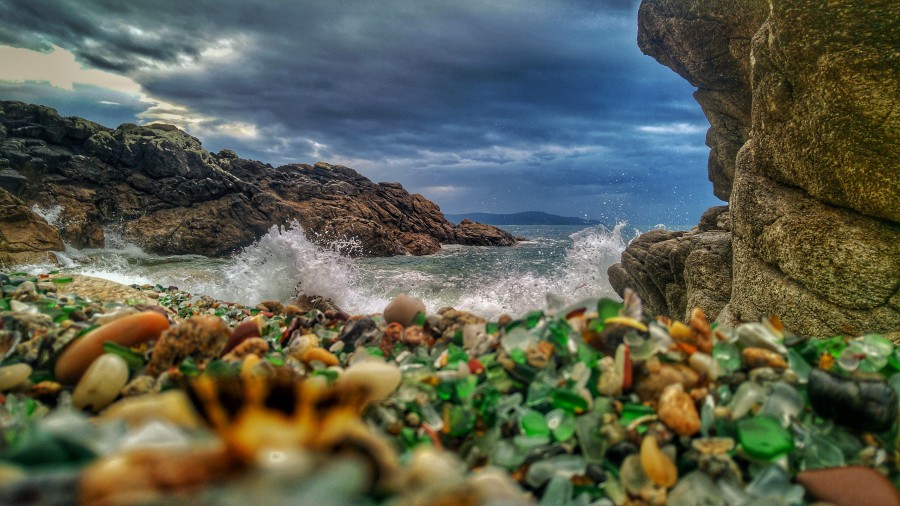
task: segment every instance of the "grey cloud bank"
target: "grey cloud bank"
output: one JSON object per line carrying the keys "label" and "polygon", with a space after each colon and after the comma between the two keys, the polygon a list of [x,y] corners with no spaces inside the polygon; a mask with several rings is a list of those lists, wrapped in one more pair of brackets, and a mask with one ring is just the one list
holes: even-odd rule
{"label": "grey cloud bank", "polygon": [[48,52],[57,47],[73,53],[84,66],[127,76],[141,86],[143,97],[81,84],[68,91],[41,82],[8,82],[0,73],[0,97],[49,104],[64,114],[80,115],[105,124],[186,118],[184,126],[212,150],[230,147],[242,156],[272,163],[327,161],[352,166],[375,180],[397,181],[437,202],[445,212],[491,211],[500,213],[533,210],[595,218],[608,222],[624,218],[637,225],[694,223],[705,208],[716,203],[706,177],[705,118],[691,98],[692,87],[636,49],[636,2],[622,1],[464,1],[166,2],[56,2],[45,0],[0,4],[0,44]]}

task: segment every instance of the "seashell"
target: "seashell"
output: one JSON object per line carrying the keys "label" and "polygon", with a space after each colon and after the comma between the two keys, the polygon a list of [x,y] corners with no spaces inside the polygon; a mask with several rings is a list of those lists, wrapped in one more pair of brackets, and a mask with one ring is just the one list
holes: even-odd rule
{"label": "seashell", "polygon": [[104,408],[117,398],[123,387],[127,384],[129,377],[128,366],[124,359],[115,354],[107,353],[97,358],[83,375],[76,386],[72,397],[73,405],[79,409],[89,409],[93,411],[97,411]]}
{"label": "seashell", "polygon": [[96,358],[103,354],[103,342],[110,341],[129,347],[139,343],[157,339],[163,331],[169,328],[169,322],[167,318],[156,312],[148,311],[122,317],[104,325],[88,333],[70,344],[58,357],[55,368],[55,376],[58,381],[71,384],[76,382]]}

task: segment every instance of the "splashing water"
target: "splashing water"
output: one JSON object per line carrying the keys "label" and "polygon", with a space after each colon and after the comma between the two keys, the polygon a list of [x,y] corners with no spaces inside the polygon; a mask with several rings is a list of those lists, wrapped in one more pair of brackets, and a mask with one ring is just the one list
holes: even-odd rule
{"label": "splashing water", "polygon": [[229,259],[216,259],[195,255],[153,255],[124,240],[114,229],[106,230],[107,247],[102,249],[66,249],[62,271],[90,275],[128,284],[158,284],[178,287],[194,294],[207,294],[215,298],[252,306],[264,300],[292,301],[299,293],[327,297],[348,312],[355,314],[380,312],[391,298],[402,292],[422,299],[431,312],[448,305],[491,318],[505,312],[517,317],[527,310],[542,308],[557,310],[579,300],[615,295],[609,284],[606,272],[609,266],[618,261],[627,242],[624,237],[625,223],[619,223],[611,230],[601,226],[584,229],[577,227],[528,226],[507,227],[511,233],[532,238],[513,247],[500,248],[448,245],[436,254],[422,257],[350,258],[338,252],[353,248],[354,244],[341,244],[326,248],[312,242],[297,223],[284,227],[274,226],[255,243]]}
{"label": "splashing water", "polygon": [[30,210],[43,218],[51,225],[59,227],[60,223],[59,219],[62,214],[63,210],[62,206],[58,205],[51,206],[47,208],[44,208],[35,203]]}
{"label": "splashing water", "polygon": [[248,304],[254,304],[264,300],[289,301],[301,293],[329,298],[340,307],[349,307],[356,298],[357,275],[351,259],[341,255],[338,251],[347,245],[342,244],[327,248],[320,247],[310,241],[299,224],[295,222],[285,228],[274,226],[254,244],[244,249],[221,269],[221,278],[215,282],[188,288],[199,293],[206,293],[216,298]]}

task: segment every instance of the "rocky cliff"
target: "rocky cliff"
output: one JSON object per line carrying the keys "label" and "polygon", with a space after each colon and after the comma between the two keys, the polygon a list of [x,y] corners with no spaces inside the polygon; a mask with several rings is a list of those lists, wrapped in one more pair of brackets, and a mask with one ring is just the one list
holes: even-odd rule
{"label": "rocky cliff", "polygon": [[710,146],[709,171],[715,194],[728,202],[728,208],[711,212],[690,232],[651,232],[634,241],[609,273],[618,291],[630,285],[649,303],[649,310],[684,319],[694,304],[726,324],[777,313],[793,331],[810,335],[853,334],[900,330],[900,119],[897,114],[900,92],[900,4],[891,1],[839,2],[740,0],[643,0],[639,11],[639,48],[698,87],[694,95],[711,123],[706,142]]}
{"label": "rocky cliff", "polygon": [[227,149],[215,154],[203,149],[199,140],[170,125],[123,125],[113,130],[80,118],[64,118],[48,107],[17,102],[0,102],[0,184],[30,204],[37,203],[44,207],[61,206],[60,232],[66,241],[76,247],[103,247],[105,228],[118,227],[125,238],[150,251],[177,254],[193,253],[214,256],[227,254],[253,242],[275,224],[300,223],[312,240],[324,244],[353,239],[359,245],[349,253],[370,256],[385,256],[410,253],[417,255],[436,252],[442,243],[512,245],[514,237],[492,226],[473,236],[471,229],[456,227],[445,219],[437,206],[420,195],[410,194],[397,183],[374,183],[350,168],[319,162],[314,165],[294,164],[277,167],[241,158]]}

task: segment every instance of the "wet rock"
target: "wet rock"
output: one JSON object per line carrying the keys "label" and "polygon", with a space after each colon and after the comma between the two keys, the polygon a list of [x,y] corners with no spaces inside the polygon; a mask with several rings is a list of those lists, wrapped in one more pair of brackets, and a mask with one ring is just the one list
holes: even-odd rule
{"label": "wet rock", "polygon": [[799,483],[804,486],[808,494],[817,500],[835,504],[837,506],[900,506],[900,493],[888,479],[873,469],[859,466],[844,467],[813,470],[800,472],[796,478]]}
{"label": "wet rock", "polygon": [[35,213],[19,199],[4,189],[0,189],[0,265],[14,265],[45,262],[56,263],[56,258],[52,251],[65,251],[65,246],[57,228],[47,223],[45,219]]}
{"label": "wet rock", "polygon": [[817,413],[821,416],[832,419],[839,424],[866,431],[881,432],[888,430],[897,421],[898,409],[898,394],[886,381],[843,377],[818,369],[814,369],[810,372],[808,384],[808,394],[810,402]]}
{"label": "wet rock", "polygon": [[195,316],[162,334],[154,347],[152,357],[147,367],[148,374],[158,375],[179,364],[188,357],[192,357],[197,363],[201,364],[219,356],[227,341],[230,334],[230,330],[223,320],[214,316]]}
{"label": "wet rock", "polygon": [[466,245],[481,246],[513,246],[517,241],[515,237],[509,233],[495,227],[474,222],[465,219],[455,227],[453,235],[455,243]]}

